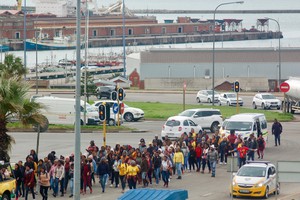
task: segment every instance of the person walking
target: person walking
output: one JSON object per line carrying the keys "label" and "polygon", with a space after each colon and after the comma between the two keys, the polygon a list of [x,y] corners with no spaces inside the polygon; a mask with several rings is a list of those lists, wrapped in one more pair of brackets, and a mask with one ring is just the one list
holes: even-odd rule
{"label": "person walking", "polygon": [[[248,151],[247,157],[248,156],[247,160],[251,160],[254,161],[254,157],[255,153],[254,150],[257,150],[257,141],[253,133],[249,135],[251,136],[250,137],[248,141],[248,147],[249,149],[253,149],[252,151]],[[260,133],[259,137],[261,135]]]}
{"label": "person walking", "polygon": [[23,176],[22,171],[20,169],[19,164],[16,163],[15,165],[15,169],[13,170],[14,176],[16,180],[16,188],[15,192],[16,196],[16,200],[18,200],[18,199],[21,195],[21,187]]}
{"label": "person walking", "polygon": [[69,198],[72,198],[74,193],[74,163],[70,163],[69,176],[70,190],[70,194]]}
{"label": "person walking", "polygon": [[140,170],[138,166],[137,166],[135,161],[131,159],[130,164],[127,168],[127,173],[126,177],[128,181],[129,190],[130,189],[136,189],[137,177],[137,175]]}
{"label": "person walking", "polygon": [[201,167],[201,160],[202,152],[201,143],[198,143],[195,149],[196,155],[196,160],[197,172],[199,172]]}
{"label": "person walking", "polygon": [[48,198],[48,189],[50,186],[50,177],[47,171],[46,170],[45,166],[42,166],[40,169],[39,179],[40,189],[40,193],[42,197],[42,200],[47,200]]}
{"label": "person walking", "polygon": [[265,141],[262,135],[261,134],[257,140],[258,148],[257,152],[258,156],[258,159],[263,159],[264,155],[265,143]]}
{"label": "person walking", "polygon": [[161,168],[162,178],[164,183],[164,187],[168,187],[169,181],[169,174],[170,176],[169,172],[171,165],[170,161],[166,155],[163,158]]}
{"label": "person walking", "polygon": [[281,124],[275,117],[274,122],[272,126],[272,135],[274,135],[275,139],[275,146],[277,146],[277,144],[280,145],[280,136],[282,132],[283,129]]}
{"label": "person walking", "polygon": [[29,199],[28,198],[28,192],[30,191],[32,194],[33,199],[35,199],[35,194],[34,187],[35,183],[34,179],[35,177],[34,170],[29,167],[31,166],[27,165],[26,166],[25,174],[24,178],[25,192],[25,200]]}
{"label": "person walking", "polygon": [[122,193],[124,193],[126,184],[126,179],[127,167],[127,163],[125,162],[126,160],[125,158],[121,158],[121,163],[119,163],[118,167],[119,171],[119,175],[121,183],[122,189]]}
{"label": "person walking", "polygon": [[190,173],[193,167],[193,170],[195,170],[196,154],[194,147],[191,145],[190,144],[189,149],[190,147],[188,157],[189,167]]}
{"label": "person walking", "polygon": [[208,160],[210,164],[212,172],[212,173],[211,177],[215,177],[216,171],[216,164],[218,160],[218,153],[215,149],[215,146],[213,145],[212,144],[208,153]]}
{"label": "person walking", "polygon": [[209,171],[209,173],[211,173],[211,169],[210,162],[208,162],[208,157],[209,147],[207,143],[204,144],[204,145],[202,156],[202,169],[201,173],[205,173],[204,172],[206,165],[207,164]]}
{"label": "person walking", "polygon": [[182,179],[182,166],[184,163],[184,159],[183,154],[180,150],[180,147],[178,147],[177,146],[176,151],[173,158],[173,162],[175,165],[177,171],[177,175],[178,175],[177,179]]}
{"label": "person walking", "polygon": [[156,151],[154,156],[153,159],[153,163],[152,161],[153,165],[154,172],[156,183],[157,186],[159,183],[160,170],[161,162],[161,158],[159,154],[159,151]]}
{"label": "person walking", "polygon": [[147,187],[148,186],[147,175],[149,168],[148,162],[146,158],[146,155],[144,154],[142,154],[141,170],[141,174],[143,185],[143,187]]}
{"label": "person walking", "polygon": [[185,171],[188,170],[188,161],[189,151],[188,147],[187,147],[185,142],[183,142],[181,148],[181,150],[184,156],[184,164],[183,168]]}
{"label": "person walking", "polygon": [[64,184],[63,185],[64,177],[64,168],[63,163],[60,159],[57,163],[57,166],[54,170],[53,176],[54,182],[54,191],[53,195],[55,198],[58,194],[58,193],[59,183],[60,185],[61,196],[64,196],[64,186],[63,188]]}
{"label": "person walking", "polygon": [[220,143],[219,145],[220,161],[220,165],[225,164],[227,164],[228,147],[230,145],[229,142],[228,142],[226,137],[224,137]]}
{"label": "person walking", "polygon": [[85,159],[81,162],[83,162],[83,168],[82,172],[83,182],[83,194],[86,194],[86,188],[89,187],[90,191],[90,193],[92,193],[91,180],[91,166],[87,159]]}
{"label": "person walking", "polygon": [[97,168],[97,174],[99,177],[99,181],[101,185],[102,189],[102,193],[106,192],[105,191],[106,182],[109,174],[109,167],[107,159],[104,157],[102,157],[99,164]]}

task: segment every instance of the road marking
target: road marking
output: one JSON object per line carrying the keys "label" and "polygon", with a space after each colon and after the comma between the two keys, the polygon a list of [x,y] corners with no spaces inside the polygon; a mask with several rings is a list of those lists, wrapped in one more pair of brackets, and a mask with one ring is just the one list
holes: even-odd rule
{"label": "road marking", "polygon": [[212,193],[208,193],[201,196],[206,197],[212,195]]}

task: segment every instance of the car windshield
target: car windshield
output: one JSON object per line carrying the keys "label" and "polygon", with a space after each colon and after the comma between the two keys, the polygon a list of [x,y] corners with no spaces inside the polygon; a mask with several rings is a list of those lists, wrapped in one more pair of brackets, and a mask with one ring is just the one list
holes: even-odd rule
{"label": "car windshield", "polygon": [[251,131],[252,129],[252,124],[254,123],[250,122],[232,121],[228,121],[225,126],[226,130],[244,131]]}
{"label": "car windshield", "polygon": [[236,95],[234,94],[227,94],[227,97],[230,98],[236,98]]}
{"label": "car windshield", "polygon": [[[212,95],[213,93],[213,91],[211,90],[207,90],[209,91],[206,91],[208,95]],[[219,94],[215,91],[214,94],[217,95]]]}
{"label": "car windshield", "polygon": [[88,104],[87,103],[86,108],[87,112],[97,112],[96,108],[93,107]]}
{"label": "car windshield", "polygon": [[187,110],[185,111],[184,111],[177,116],[182,116],[191,117],[196,111]]}
{"label": "car windshield", "polygon": [[275,99],[277,98],[273,95],[269,94],[270,95],[262,95],[262,98],[265,99]]}
{"label": "car windshield", "polygon": [[175,126],[179,126],[180,125],[180,121],[176,120],[169,120],[166,122],[166,126],[171,126],[171,127]]}
{"label": "car windshield", "polygon": [[266,168],[262,167],[254,167],[248,166],[244,166],[238,171],[237,176],[250,177],[265,177],[266,173]]}

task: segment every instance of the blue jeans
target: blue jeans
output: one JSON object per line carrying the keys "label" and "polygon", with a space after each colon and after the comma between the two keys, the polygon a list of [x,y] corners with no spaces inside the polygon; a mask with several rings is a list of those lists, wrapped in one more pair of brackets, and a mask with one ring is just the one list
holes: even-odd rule
{"label": "blue jeans", "polygon": [[248,159],[246,160],[250,160],[254,161],[254,151],[249,151],[248,154]]}
{"label": "blue jeans", "polygon": [[159,180],[160,168],[155,168],[154,171],[156,182],[156,184],[159,184]]}
{"label": "blue jeans", "polygon": [[182,175],[182,169],[181,171],[182,163],[175,163],[175,164],[177,171],[177,175],[180,176]]}
{"label": "blue jeans", "polygon": [[169,180],[168,181],[169,177],[169,171],[167,170],[168,171],[164,171],[160,172],[162,173],[162,178],[165,184],[168,184]]}
{"label": "blue jeans", "polygon": [[184,157],[184,169],[187,170],[188,168],[188,155]]}
{"label": "blue jeans", "polygon": [[72,196],[73,194],[74,190],[73,192],[74,188],[74,178],[70,178],[69,183],[70,181],[70,192]]}
{"label": "blue jeans", "polygon": [[197,157],[196,160],[197,170],[200,170],[201,164],[201,157]]}
{"label": "blue jeans", "polygon": [[102,192],[106,191],[105,190],[106,183],[108,176],[108,174],[103,174],[105,175],[100,175],[100,183],[102,188]]}
{"label": "blue jeans", "polygon": [[276,135],[278,134],[274,134],[275,138],[275,143],[276,147],[278,143],[280,146],[280,134]]}
{"label": "blue jeans", "polygon": [[53,190],[55,195],[59,194],[58,193],[59,179],[60,178],[55,178],[53,181]]}
{"label": "blue jeans", "polygon": [[210,161],[210,165],[212,170],[212,175],[214,178],[216,171],[216,161]]}
{"label": "blue jeans", "polygon": [[16,197],[19,197],[19,194],[21,194],[21,185],[16,184],[16,192],[15,190]]}

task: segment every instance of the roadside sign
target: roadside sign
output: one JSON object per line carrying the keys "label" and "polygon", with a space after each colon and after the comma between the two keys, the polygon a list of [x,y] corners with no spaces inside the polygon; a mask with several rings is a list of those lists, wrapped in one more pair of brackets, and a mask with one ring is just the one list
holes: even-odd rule
{"label": "roadside sign", "polygon": [[289,91],[290,87],[288,83],[286,82],[284,82],[280,84],[280,91],[285,93]]}
{"label": "roadside sign", "polygon": [[124,112],[124,103],[120,103],[119,105],[120,109],[120,114],[123,114]]}
{"label": "roadside sign", "polygon": [[119,107],[117,103],[114,103],[113,106],[113,113],[116,114],[118,113],[119,109]]}

